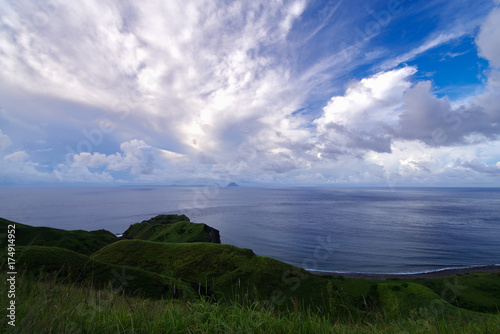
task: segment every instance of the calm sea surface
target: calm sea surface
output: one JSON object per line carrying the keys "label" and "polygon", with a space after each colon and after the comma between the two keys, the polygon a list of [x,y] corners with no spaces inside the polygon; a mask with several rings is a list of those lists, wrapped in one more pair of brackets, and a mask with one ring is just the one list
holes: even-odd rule
{"label": "calm sea surface", "polygon": [[106,229],[114,233],[123,233],[129,225],[161,214],[174,213],[185,213],[192,221],[207,224],[218,229],[223,243],[254,249],[255,254],[268,256],[309,269],[344,272],[386,273],[419,272],[454,267],[500,264],[500,189],[446,188],[407,188],[403,189],[367,188],[198,188],[135,188],[0,188],[0,217],[36,226],[47,226],[66,229]]}

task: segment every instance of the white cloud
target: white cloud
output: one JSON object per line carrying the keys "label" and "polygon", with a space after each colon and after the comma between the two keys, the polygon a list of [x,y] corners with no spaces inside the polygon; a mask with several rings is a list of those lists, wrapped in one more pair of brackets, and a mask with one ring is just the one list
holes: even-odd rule
{"label": "white cloud", "polygon": [[403,99],[404,93],[412,86],[408,78],[417,71],[412,67],[406,67],[401,69],[385,72],[381,72],[371,77],[363,79],[350,85],[343,96],[334,96],[323,110],[323,115],[313,122],[317,125],[318,135],[318,145],[323,156],[330,157],[346,154],[347,149],[370,150],[381,152],[390,151],[390,140],[387,129],[396,125],[402,112]]}
{"label": "white cloud", "polygon": [[[67,164],[60,164],[57,169],[58,177],[65,181],[72,180],[72,181],[90,179],[96,180],[101,179],[107,182],[111,181],[130,182],[146,181],[151,182],[164,182],[168,181],[172,178],[170,174],[180,176],[184,173],[189,172],[195,173],[197,169],[193,169],[193,163],[184,155],[162,149],[156,148],[147,144],[142,140],[136,139],[121,143],[119,152],[108,155],[97,152],[92,153],[86,152],[82,152],[78,154],[73,154]],[[129,179],[120,181],[119,176],[115,175],[117,172],[129,174]]]}
{"label": "white cloud", "polygon": [[53,174],[57,180],[61,183],[110,183],[116,180],[108,173],[106,172],[91,172],[87,166],[79,165],[75,164],[71,165],[63,164],[58,165],[56,170],[54,170]]}
{"label": "white cloud", "polygon": [[329,123],[335,123],[342,126],[355,128],[364,131],[369,131],[376,127],[381,123],[392,125],[398,121],[399,111],[403,103],[403,93],[411,86],[411,82],[407,79],[416,72],[416,68],[410,67],[405,67],[401,69],[385,72],[381,72],[371,77],[363,79],[358,82],[352,83],[347,89],[344,96],[337,96],[332,98],[328,104],[323,110],[324,112],[322,117],[315,121],[320,131],[326,127]]}
{"label": "white cloud", "polygon": [[294,2],[288,7],[287,12],[284,19],[281,23],[280,26],[283,30],[284,34],[286,35],[292,26],[295,19],[301,15],[304,10],[306,6],[306,1],[298,1]]}
{"label": "white cloud", "polygon": [[483,173],[491,177],[500,176],[494,173],[495,169],[495,162],[499,161],[498,150],[499,141],[485,142],[474,145],[462,145],[433,147],[421,142],[397,139],[393,141],[391,153],[368,152],[365,157],[365,162],[382,166],[386,184],[390,186],[406,185],[410,184],[443,185],[455,186],[461,184],[481,184],[488,185],[493,179],[485,181]]}
{"label": "white cloud", "polygon": [[494,66],[500,69],[500,41],[498,37],[500,33],[500,27],[498,22],[500,22],[500,8],[494,8],[491,12],[486,20],[481,26],[481,28],[476,40],[479,50],[479,55],[487,59]]}
{"label": "white cloud", "polygon": [[391,69],[399,65],[409,61],[426,52],[434,48],[447,43],[462,36],[466,34],[465,30],[460,32],[448,33],[442,33],[429,39],[421,45],[402,55],[390,60],[385,62],[379,66],[379,69],[384,70]]}
{"label": "white cloud", "polygon": [[83,152],[77,155],[76,154],[72,157],[74,165],[80,165],[92,168],[100,168],[106,166],[108,163],[106,154],[96,153]]}
{"label": "white cloud", "polygon": [[55,2],[45,8],[43,4],[39,7],[28,1],[19,1],[15,7],[6,4],[2,7],[11,15],[1,15],[0,19],[6,28],[1,31],[0,38],[4,43],[0,44],[2,64],[6,64],[1,74],[13,84],[33,92],[46,94],[101,106],[109,105],[115,99],[109,91],[139,67],[141,59],[136,55],[141,50],[133,35],[124,31],[121,16],[114,6],[93,1],[82,3],[63,3]]}
{"label": "white cloud", "polygon": [[[226,140],[223,135],[235,127],[245,127],[248,122],[257,122],[280,106],[284,115],[292,113],[300,102],[296,99],[286,102],[289,106],[282,108],[283,98],[276,100],[276,96],[286,96],[289,74],[286,64],[277,63],[268,48],[274,52],[284,45],[291,27],[305,9],[306,2],[302,0],[284,3],[264,1],[235,1],[225,7],[211,1],[192,0],[181,3],[158,1],[136,4],[116,2],[55,3],[48,13],[28,1],[20,1],[17,5],[3,4],[4,10],[0,18],[6,29],[0,31],[0,60],[4,65],[0,73],[11,85],[40,94],[58,97],[95,106],[112,115],[117,103],[130,111],[130,115],[119,124],[119,132],[124,133],[140,126],[139,132],[154,131],[159,136],[167,132],[172,139],[182,143],[184,151],[224,153]],[[66,116],[67,110],[62,110],[59,116]]]}
{"label": "white cloud", "polygon": [[3,159],[8,162],[10,163],[19,164],[26,162],[29,158],[29,155],[24,151],[17,151],[13,153],[5,156]]}
{"label": "white cloud", "polygon": [[122,161],[110,165],[110,169],[118,170],[129,167],[131,168],[131,174],[151,174],[154,170],[154,157],[151,146],[146,144],[143,140],[139,140],[135,139],[121,144],[120,147],[124,153]]}
{"label": "white cloud", "polygon": [[461,166],[476,171],[480,173],[492,174],[496,175],[500,175],[500,161],[498,162],[494,165],[489,165],[476,159],[475,159],[471,161],[462,162]]}
{"label": "white cloud", "polygon": [[8,147],[12,145],[12,142],[8,136],[2,133],[2,131],[0,128],[0,152],[4,150]]}
{"label": "white cloud", "polygon": [[13,183],[24,183],[28,184],[31,182],[53,182],[57,180],[49,173],[39,171],[40,165],[32,160],[29,154],[25,150],[20,150],[4,156],[0,161],[0,179],[4,178]]}
{"label": "white cloud", "polygon": [[447,146],[461,144],[472,144],[485,141],[494,140],[500,133],[498,108],[493,104],[485,108],[481,107],[485,100],[490,101],[494,100],[498,101],[498,94],[491,94],[491,90],[478,98],[473,99],[465,105],[457,105],[453,106],[447,97],[439,98],[432,92],[432,84],[428,81],[421,81],[407,91],[404,97],[404,111],[401,115],[399,124],[394,128],[393,137],[421,141],[432,146]]}
{"label": "white cloud", "polygon": [[500,7],[496,7],[490,14],[482,25],[479,33],[476,39],[476,43],[479,50],[479,55],[486,58],[494,68],[490,70],[486,84],[483,90],[479,90],[474,98],[474,102],[486,112],[492,123],[498,127],[500,123],[500,43],[498,37],[500,33],[500,28],[498,22],[500,19]]}
{"label": "white cloud", "polygon": [[123,153],[118,153],[111,155],[107,155],[96,152],[95,153],[81,152],[83,153],[73,155],[71,166],[82,166],[92,168],[105,168],[110,171],[120,171],[129,170],[133,174],[153,174],[155,167],[155,158],[153,152],[153,148],[142,140],[135,139],[128,142],[125,142],[120,145],[120,148]]}
{"label": "white cloud", "polygon": [[[317,125],[316,149],[312,151],[320,158],[338,159],[342,156],[354,156],[380,154],[390,163],[391,169],[400,174],[412,175],[419,171],[418,176],[432,170],[440,172],[429,165],[439,164],[434,159],[432,163],[421,157],[417,159],[411,156],[402,157],[395,151],[394,143],[398,141],[415,141],[416,145],[427,147],[447,147],[457,145],[476,145],[489,142],[496,139],[500,133],[498,107],[498,90],[492,88],[496,81],[491,79],[486,93],[474,99],[466,105],[452,105],[448,98],[438,98],[432,91],[432,84],[428,81],[422,81],[412,84],[411,78],[416,72],[416,68],[406,67],[401,69],[383,72],[350,84],[344,95],[333,97],[323,110],[323,115],[313,122]],[[482,102],[483,108],[477,104]],[[419,154],[426,150],[420,149]]]}
{"label": "white cloud", "polygon": [[[259,182],[305,182],[332,183],[378,181],[393,175],[398,178],[430,177],[428,173],[444,173],[446,168],[472,173],[473,169],[456,165],[440,150],[479,146],[497,139],[500,119],[498,91],[500,74],[491,70],[486,91],[473,97],[464,105],[435,96],[430,82],[415,82],[416,67],[393,68],[430,50],[462,36],[468,28],[443,30],[432,34],[412,50],[398,56],[385,47],[366,50],[378,37],[354,46],[356,53],[353,59],[330,45],[341,44],[341,32],[352,31],[355,24],[340,16],[351,11],[354,18],[362,23],[363,13],[344,4],[326,5],[329,13],[303,33],[297,33],[296,25],[306,26],[313,13],[301,19],[308,1],[233,1],[222,4],[209,0],[164,1],[156,0],[140,3],[114,1],[54,2],[50,4],[21,0],[15,3],[0,1],[0,76],[3,94],[17,109],[7,106],[8,111],[1,114],[8,137],[0,131],[1,167],[23,170],[34,177],[76,182],[167,182],[176,176],[185,180],[209,180],[207,173],[238,176]],[[54,172],[41,173],[42,167],[31,160],[42,155],[58,159],[67,143],[80,141],[84,129],[102,132],[91,153],[74,154],[70,163],[57,165]],[[496,9],[484,23],[476,40],[481,54],[493,64],[497,63]],[[389,54],[394,56],[380,66],[384,71],[350,83],[342,95],[337,90],[349,71]],[[301,48],[327,44],[325,52],[306,65]],[[463,161],[490,161],[475,151],[468,151]],[[107,132],[98,127],[102,119],[110,119],[114,130]],[[43,139],[43,146],[23,145]],[[16,103],[30,95],[32,103]],[[16,99],[9,97],[9,92],[18,92]],[[332,100],[326,103],[323,96],[333,96]],[[400,148],[413,147],[411,154]]]}
{"label": "white cloud", "polygon": [[[269,113],[276,104],[273,99],[283,91],[287,76],[286,68],[277,63],[264,51],[270,46],[276,47],[284,43],[291,24],[304,9],[303,1],[291,2],[289,6],[273,2],[250,2],[234,1],[231,5],[220,7],[211,2],[186,2],[181,6],[172,2],[163,7],[152,1],[137,7],[140,19],[129,24],[137,37],[147,43],[147,58],[145,62],[156,74],[161,86],[169,87],[168,91],[159,91],[151,107],[156,125],[166,129],[184,144],[186,150],[213,152],[224,148],[224,139],[220,137],[231,128],[259,118]],[[272,29],[280,22],[279,29]]]}

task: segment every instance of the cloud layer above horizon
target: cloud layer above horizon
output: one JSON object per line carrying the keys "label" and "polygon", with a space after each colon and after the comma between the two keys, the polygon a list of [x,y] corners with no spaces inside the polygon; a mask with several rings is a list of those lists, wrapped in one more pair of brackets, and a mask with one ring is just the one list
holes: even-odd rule
{"label": "cloud layer above horizon", "polygon": [[441,1],[377,1],[368,5],[362,1],[215,1],[203,0],[134,2],[130,1],[13,1],[0,0],[0,185],[133,184],[214,184],[224,186],[233,180],[242,185],[275,185],[500,186],[500,4],[496,1],[463,1],[458,4]]}

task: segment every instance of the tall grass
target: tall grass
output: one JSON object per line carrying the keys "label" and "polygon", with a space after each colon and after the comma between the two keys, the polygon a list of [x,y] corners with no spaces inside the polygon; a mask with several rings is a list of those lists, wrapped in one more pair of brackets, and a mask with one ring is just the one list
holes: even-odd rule
{"label": "tall grass", "polygon": [[[4,314],[0,317],[0,331],[5,328],[7,333],[69,333],[73,334],[86,333],[398,333],[500,333],[500,316],[486,315],[476,321],[458,315],[451,318],[423,312],[414,312],[411,316],[388,314],[378,310],[372,319],[351,319],[337,316],[338,306],[333,295],[327,297],[331,299],[332,314],[319,313],[310,308],[303,308],[298,304],[286,311],[277,311],[267,304],[248,301],[242,295],[239,302],[227,303],[215,303],[205,299],[190,301],[166,300],[152,300],[128,297],[111,291],[95,289],[91,284],[78,285],[61,283],[61,279],[56,279],[46,275],[36,278],[27,274],[19,274],[16,283],[16,327],[10,327]],[[6,284],[1,284],[1,309],[6,309]],[[7,278],[2,274],[2,282]]]}

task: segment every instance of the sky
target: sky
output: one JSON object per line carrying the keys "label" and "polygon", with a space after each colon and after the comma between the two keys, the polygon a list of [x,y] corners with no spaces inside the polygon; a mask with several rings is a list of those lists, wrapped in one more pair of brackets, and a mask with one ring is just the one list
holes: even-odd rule
{"label": "sky", "polygon": [[233,181],[242,186],[500,186],[500,0],[388,0],[378,1],[250,0],[91,1],[52,1],[0,0],[0,186],[226,185]]}

